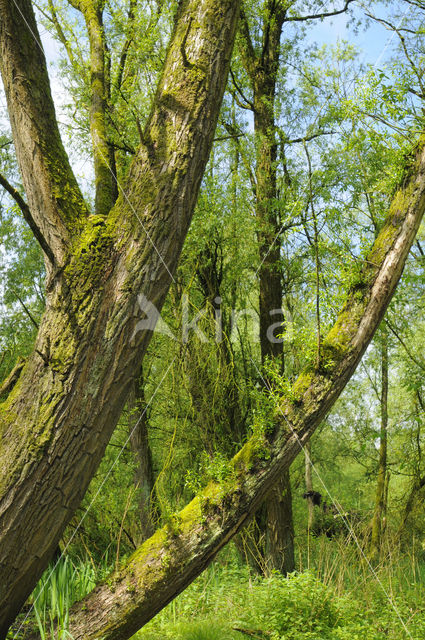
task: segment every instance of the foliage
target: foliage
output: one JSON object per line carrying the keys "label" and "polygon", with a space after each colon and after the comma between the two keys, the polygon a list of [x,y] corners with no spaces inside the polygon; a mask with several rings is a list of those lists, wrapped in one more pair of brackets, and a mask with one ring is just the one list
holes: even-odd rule
{"label": "foliage", "polygon": [[81,561],[74,565],[68,557],[64,557],[55,564],[49,566],[40,580],[29,601],[32,606],[29,613],[34,615],[40,635],[41,640],[65,640],[72,637],[67,630],[70,608],[73,603],[81,599],[91,591],[102,574],[100,571],[95,571],[92,565]]}
{"label": "foliage", "polygon": [[[144,366],[144,391],[148,407],[149,448],[152,456],[159,521],[165,521],[208,480],[225,481],[229,458],[251,433],[266,434],[280,397],[287,393],[300,368],[319,357],[321,338],[332,323],[348,285],[361,285],[360,263],[383,221],[394,187],[409,160],[409,150],[423,124],[421,74],[424,62],[423,30],[418,29],[418,13],[413,9],[406,33],[409,64],[399,64],[403,46],[393,58],[365,68],[354,45],[341,41],[333,46],[308,43],[306,24],[283,33],[274,111],[277,195],[268,205],[279,221],[279,269],[283,290],[284,376],[278,363],[268,362],[262,369],[258,339],[258,223],[255,217],[256,163],[259,142],[253,131],[253,116],[240,100],[254,97],[242,59],[243,42],[240,34],[214,147],[177,274],[161,314],[176,339],[155,333]],[[238,565],[212,569],[137,636],[140,640],[240,638],[237,626],[272,640],[329,640],[405,638],[399,618],[376,579],[368,590],[359,587],[371,578],[362,556],[355,556],[344,531],[332,541],[307,537],[303,456],[292,466],[293,501],[299,573],[286,580],[276,574],[260,580]],[[425,623],[420,584],[423,580],[425,523],[423,489],[425,330],[423,315],[425,299],[423,228],[407,265],[401,285],[385,319],[390,327],[389,481],[383,560],[390,568],[380,579],[415,639],[424,637]],[[84,501],[64,536],[69,556],[43,577],[32,599],[41,636],[46,638],[56,620],[65,637],[69,606],[92,588],[101,573],[86,562],[114,565],[134,550],[140,537],[140,488],[133,486],[138,458],[128,442],[131,407],[127,406]],[[359,513],[358,544],[366,549],[377,473],[380,408],[379,389],[379,345],[376,341],[365,355],[361,368],[312,441],[316,485],[327,498]],[[124,174],[138,146],[173,19],[175,3],[141,2],[134,17],[121,2],[106,2],[104,26],[110,52],[111,94],[107,112],[109,140],[116,153],[118,179]],[[0,379],[5,379],[19,355],[29,354],[44,306],[42,256],[19,211],[6,197],[1,206],[0,233],[1,244]],[[74,147],[71,156],[87,157],[89,134],[89,97],[88,40],[82,17],[65,2],[43,4],[45,25],[64,46],[51,12],[54,5],[66,38],[59,70],[69,89],[64,100],[65,130]],[[264,3],[251,1],[245,8],[256,52],[264,40]],[[334,524],[334,515],[316,510],[314,530],[319,533]],[[14,155],[2,152],[1,169],[17,184]],[[185,336],[183,323],[199,315],[198,332],[192,330]],[[274,393],[264,394],[262,376],[274,381]],[[419,547],[413,570],[402,566]],[[125,72],[119,81],[122,56],[128,46]],[[398,569],[389,562],[401,550]],[[6,135],[1,137],[1,149],[9,147]],[[345,574],[336,568],[343,555]],[[90,178],[85,188],[93,195]],[[217,318],[222,332],[217,340]]]}
{"label": "foliage", "polygon": [[[419,640],[425,628],[425,609],[415,604],[421,596],[421,589],[418,585],[405,591],[406,582],[412,578],[411,567],[393,566],[386,575],[379,575],[380,583],[371,576],[366,589],[358,567],[354,564],[345,565],[344,551],[341,556],[342,564],[337,571],[351,571],[350,592],[339,596],[336,589],[337,575],[327,584],[317,578],[312,571],[292,575],[286,579],[280,575],[274,574],[267,578],[252,578],[246,571],[231,565],[226,567],[213,566],[164,611],[135,636],[135,640],[157,640],[164,638],[211,640],[220,637],[235,640],[248,636],[278,640],[344,640],[366,637],[371,640],[401,640],[406,634],[399,617],[405,622],[412,638]],[[388,589],[390,584],[394,584],[391,594],[394,609],[380,589]],[[415,615],[407,613],[413,604]],[[398,582],[404,573],[405,580]]]}

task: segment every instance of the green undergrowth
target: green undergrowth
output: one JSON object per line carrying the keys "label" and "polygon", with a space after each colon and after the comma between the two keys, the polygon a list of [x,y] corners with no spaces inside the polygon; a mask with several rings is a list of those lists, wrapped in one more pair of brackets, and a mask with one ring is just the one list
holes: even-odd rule
{"label": "green undergrowth", "polygon": [[[354,546],[341,538],[330,541],[323,537],[310,540],[308,548],[299,549],[298,564],[301,570],[285,578],[276,572],[266,577],[254,576],[229,549],[176,599],[134,636],[132,640],[236,640],[248,637],[267,640],[421,640],[425,637],[425,557],[406,554],[390,557],[383,565],[372,568],[364,561],[360,562]],[[95,567],[92,563],[72,561],[67,558],[46,572],[29,600],[30,613],[16,635],[18,624],[8,637],[25,640],[24,630],[34,629],[45,639],[65,640],[71,638],[67,630],[69,610],[73,602],[83,597],[109,570],[108,566]],[[53,636],[54,622],[59,623]]]}
{"label": "green undergrowth", "polygon": [[406,590],[407,568],[398,572],[369,578],[365,583],[359,574],[353,581],[353,589],[341,594],[341,589],[317,577],[317,570],[291,574],[287,579],[276,573],[266,578],[252,577],[246,568],[212,567],[135,636],[132,640],[241,640],[248,637],[275,640],[403,640],[407,638],[421,640],[425,637],[425,607],[420,600],[422,585],[413,583]]}
{"label": "green undergrowth", "polygon": [[80,600],[91,591],[94,587],[111,569],[105,565],[96,567],[89,561],[77,560],[73,561],[68,557],[63,557],[55,564],[51,564],[45,571],[21,613],[8,633],[7,640],[24,640],[31,633],[38,633],[41,640],[72,640],[72,636],[68,633],[69,611],[73,603]]}

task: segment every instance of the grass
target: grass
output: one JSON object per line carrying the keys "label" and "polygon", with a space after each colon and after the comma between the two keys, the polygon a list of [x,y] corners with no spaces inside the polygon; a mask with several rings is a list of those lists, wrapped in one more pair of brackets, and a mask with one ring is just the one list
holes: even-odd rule
{"label": "grass", "polygon": [[82,598],[93,589],[96,583],[96,575],[92,565],[85,563],[74,565],[68,557],[64,557],[54,566],[50,567],[43,575],[32,595],[32,601],[33,609],[41,639],[46,640],[53,638],[57,640],[67,640],[71,637],[67,630],[68,626],[69,610],[73,603]]}
{"label": "grass", "polygon": [[81,561],[73,563],[69,557],[64,557],[55,565],[50,565],[43,575],[32,594],[28,602],[26,614],[21,614],[8,637],[18,640],[22,637],[26,628],[37,630],[40,635],[41,640],[73,640],[68,630],[69,611],[73,603],[81,599],[94,588],[97,581],[102,577],[107,568],[103,567],[96,571],[91,563]]}
{"label": "grass", "polygon": [[364,559],[359,558],[359,550],[352,544],[323,537],[310,541],[310,555],[305,547],[299,553],[299,562],[302,570],[286,579],[277,574],[264,578],[253,577],[246,568],[240,567],[235,563],[215,564],[202,575],[182,594],[136,635],[135,640],[189,640],[193,637],[199,640],[253,638],[279,640],[421,640],[425,637],[425,562],[421,555],[403,554],[398,550],[392,550],[381,565],[371,570]]}
{"label": "grass", "polygon": [[[300,571],[285,579],[277,573],[264,578],[254,577],[245,566],[241,566],[234,553],[229,549],[174,601],[134,636],[134,640],[241,640],[249,637],[260,640],[421,640],[425,637],[425,559],[422,553],[401,553],[400,549],[389,548],[383,562],[372,571],[353,543],[322,538],[313,539],[297,553]],[[33,594],[31,620],[38,629],[41,639],[69,640],[67,629],[69,610],[73,602],[89,592],[97,580],[105,575],[107,566],[97,571],[87,562],[73,563],[68,557],[44,575]]]}

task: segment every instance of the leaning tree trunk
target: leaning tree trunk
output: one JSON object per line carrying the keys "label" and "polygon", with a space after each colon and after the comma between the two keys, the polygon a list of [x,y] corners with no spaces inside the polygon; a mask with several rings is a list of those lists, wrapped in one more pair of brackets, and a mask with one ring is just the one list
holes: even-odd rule
{"label": "leaning tree trunk", "polygon": [[137,322],[144,317],[137,302],[140,292],[161,310],[187,232],[211,146],[226,81],[239,10],[238,0],[184,0],[180,3],[168,52],[141,148],[132,163],[120,197],[108,215],[90,215],[71,170],[59,136],[44,57],[30,0],[0,0],[0,64],[18,160],[33,222],[49,252],[48,267],[47,304],[33,352],[0,412],[0,638],[4,638],[10,625],[51,557],[64,529],[82,499],[117,422],[151,335],[151,330],[137,331]]}
{"label": "leaning tree trunk", "polygon": [[71,610],[69,630],[75,640],[126,640],[184,589],[211,561],[217,553],[253,514],[331,408],[349,380],[382,319],[399,279],[425,209],[425,140],[421,139],[411,166],[395,196],[386,222],[365,260],[360,276],[350,290],[345,304],[334,326],[322,343],[320,362],[311,365],[300,375],[289,394],[281,399],[276,408],[274,423],[258,426],[250,439],[229,463],[227,477],[221,482],[212,482],[188,505],[140,547],[124,565]]}

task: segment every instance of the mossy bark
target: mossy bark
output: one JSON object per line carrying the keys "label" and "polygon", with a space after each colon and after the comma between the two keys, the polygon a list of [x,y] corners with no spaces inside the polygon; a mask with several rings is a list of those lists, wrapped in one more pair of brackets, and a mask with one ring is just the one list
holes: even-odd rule
{"label": "mossy bark", "polygon": [[125,194],[107,216],[88,216],[59,139],[49,87],[44,56],[32,37],[39,34],[29,0],[1,1],[0,31],[1,66],[18,157],[31,211],[51,243],[61,268],[50,279],[45,313],[42,319],[33,354],[29,358],[16,385],[0,410],[0,638],[4,638],[9,626],[47,564],[64,529],[78,505],[96,469],[121,412],[152,333],[137,330],[137,322],[144,317],[136,300],[141,292],[161,310],[188,229],[213,137],[226,81],[240,4],[232,0],[184,0],[179,6],[172,38],[144,137],[145,142],[132,163],[124,186]]}
{"label": "mossy bark", "polygon": [[[77,222],[85,216],[87,209],[71,168],[60,138],[41,42],[36,23],[31,17],[32,9],[30,0],[22,0],[16,4],[10,0],[0,0],[0,67],[3,80],[12,132],[17,156],[21,169],[23,182],[32,216],[53,254],[59,266],[64,263],[69,243]],[[28,19],[28,25],[22,25],[23,16]]]}
{"label": "mossy bark", "polygon": [[[126,640],[176,596],[204,569],[217,553],[253,514],[310,437],[337,399],[353,373],[381,321],[396,287],[425,210],[425,161],[424,140],[416,148],[415,166],[397,190],[386,222],[363,265],[360,295],[358,283],[350,289],[344,306],[333,328],[325,339],[327,350],[322,355],[320,363],[313,364],[300,375],[290,394],[283,396],[277,407],[274,420],[261,431],[257,431],[229,463],[227,478],[220,483],[211,483],[184,509],[171,519],[169,525],[158,531],[116,572],[71,611],[70,631],[75,640]],[[370,260],[379,253],[380,260]]]}
{"label": "mossy bark", "polygon": [[93,146],[95,181],[95,214],[104,216],[108,214],[116,199],[117,191],[115,168],[115,160],[112,148],[108,140],[108,133],[106,119],[106,114],[108,99],[110,95],[110,78],[107,72],[107,60],[108,52],[104,33],[103,18],[104,0],[72,0],[72,4],[82,12],[86,23],[90,46],[90,130]]}
{"label": "mossy bark", "polygon": [[25,359],[20,357],[10,373],[5,380],[1,383],[0,388],[0,397],[6,397],[11,391],[16,384],[21,374],[23,368],[25,364]]}

